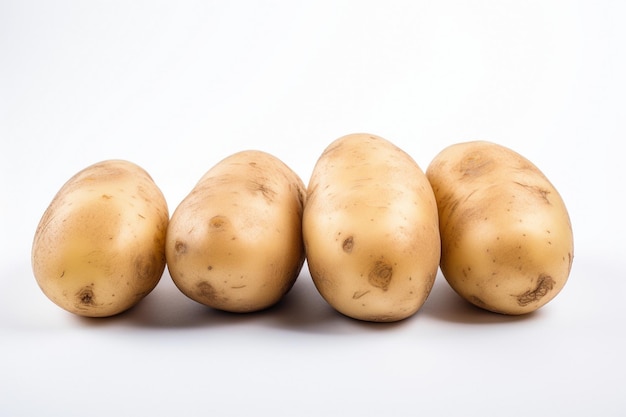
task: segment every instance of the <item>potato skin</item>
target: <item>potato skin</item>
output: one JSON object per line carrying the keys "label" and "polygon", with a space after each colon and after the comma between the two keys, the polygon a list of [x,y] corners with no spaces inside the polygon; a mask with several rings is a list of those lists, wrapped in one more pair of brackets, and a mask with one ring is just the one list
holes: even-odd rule
{"label": "potato skin", "polygon": [[263,151],[247,150],[233,154],[219,162],[208,171],[175,210],[170,221],[166,242],[166,255],[170,274],[176,286],[188,297],[202,304],[225,311],[242,313],[262,310],[275,304],[290,290],[298,276],[304,261],[304,249],[302,240],[301,221],[306,188],[298,175],[279,159]]}
{"label": "potato skin", "polygon": [[431,162],[426,173],[434,191],[438,204],[442,244],[441,271],[451,286],[460,296],[479,307],[502,314],[518,315],[535,311],[553,299],[565,285],[571,269],[574,253],[572,227],[566,207],[559,193],[540,170],[528,160],[511,149],[487,141],[472,141],[452,145],[441,151]]}
{"label": "potato skin", "polygon": [[165,267],[165,236],[169,215],[166,201],[160,190],[146,171],[131,162],[120,160],[107,160],[87,167],[68,180],[58,192],[42,216],[36,231],[32,248],[32,269],[38,284],[46,296],[63,309],[80,316],[103,317],[115,315],[132,307],[154,289],[161,277]]}
{"label": "potato skin", "polygon": [[377,322],[390,322],[404,319],[416,313],[423,304],[431,291],[438,268],[440,249],[436,204],[432,190],[422,170],[408,154],[390,142],[378,136],[363,133],[344,136],[331,143],[318,159],[309,182],[303,220],[303,229],[308,267],[315,285],[324,299],[339,312],[354,319]]}

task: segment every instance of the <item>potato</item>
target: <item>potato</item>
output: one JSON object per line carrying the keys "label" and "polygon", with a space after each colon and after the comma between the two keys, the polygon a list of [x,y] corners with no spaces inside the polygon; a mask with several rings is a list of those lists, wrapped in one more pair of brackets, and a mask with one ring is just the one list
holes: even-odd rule
{"label": "potato", "polygon": [[390,322],[404,319],[416,313],[426,300],[431,290],[437,273],[440,256],[440,243],[436,204],[432,190],[422,170],[407,153],[383,138],[368,134],[352,134],[337,139],[326,148],[315,165],[307,190],[307,200],[303,217],[303,231],[308,265],[314,284],[324,299],[339,312],[354,319],[377,322]]}
{"label": "potato", "polygon": [[567,209],[559,193],[540,170],[527,159],[505,147],[485,141],[473,141],[453,145],[442,150],[431,162],[426,173],[434,191],[438,204],[442,245],[441,269],[444,276],[454,290],[462,297],[477,306],[498,313],[517,315],[535,311],[553,299],[565,285],[572,266],[573,256],[573,233]]}
{"label": "potato", "polygon": [[108,160],[89,166],[72,177],[60,189],[43,215],[36,230],[32,248],[32,267],[37,282],[46,296],[63,309],[80,316],[101,317],[114,315],[131,308],[155,288],[165,268],[165,237],[169,216],[166,200],[147,172],[131,162],[120,160]]}
{"label": "potato", "polygon": [[301,221],[306,188],[298,175],[276,157],[262,151],[248,150],[233,154],[219,162],[208,171],[175,210],[170,221],[166,241],[166,257],[170,274],[176,286],[189,298],[212,308],[232,312],[251,312],[264,309],[277,303],[290,289],[300,273],[304,260],[304,249],[302,240]]}

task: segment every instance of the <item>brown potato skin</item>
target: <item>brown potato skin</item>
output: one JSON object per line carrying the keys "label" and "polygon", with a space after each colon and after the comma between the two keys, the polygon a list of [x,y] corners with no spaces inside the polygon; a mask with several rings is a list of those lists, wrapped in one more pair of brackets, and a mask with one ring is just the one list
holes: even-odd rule
{"label": "brown potato skin", "polygon": [[216,164],[203,176],[175,210],[169,224],[166,242],[166,254],[170,276],[180,291],[194,301],[216,309],[238,313],[255,312],[269,307],[279,302],[295,283],[304,262],[304,252],[301,223],[305,194],[304,184],[295,172],[273,155],[258,150],[245,150],[229,156]]}
{"label": "brown potato skin", "polygon": [[471,141],[448,146],[433,159],[426,172],[437,200],[442,243],[441,268],[444,277],[459,295],[476,306],[497,313],[517,315],[533,312],[552,300],[563,288],[569,276],[574,255],[572,226],[566,207],[559,193],[541,171],[527,159],[510,149],[488,141]]}
{"label": "brown potato skin", "polygon": [[303,229],[309,271],[316,287],[324,299],[339,312],[354,319],[376,322],[391,322],[404,319],[416,313],[428,297],[437,273],[440,254],[440,243],[437,219],[437,210],[432,190],[424,174],[415,161],[405,152],[390,142],[378,136],[363,133],[344,136],[331,143],[318,159],[310,179],[303,221]]}
{"label": "brown potato skin", "polygon": [[160,190],[146,171],[135,164],[125,160],[107,160],[92,165],[77,173],[62,186],[44,213],[37,227],[32,246],[32,267],[36,281],[46,296],[59,306],[72,313],[88,317],[107,317],[123,312],[136,304],[155,288],[161,277],[165,267],[165,236],[169,215],[166,201]]}

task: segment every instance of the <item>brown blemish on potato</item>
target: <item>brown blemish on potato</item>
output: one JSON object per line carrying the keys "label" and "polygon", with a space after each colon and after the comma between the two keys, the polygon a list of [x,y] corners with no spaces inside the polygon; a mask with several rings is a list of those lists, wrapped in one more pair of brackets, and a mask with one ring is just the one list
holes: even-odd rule
{"label": "brown blemish on potato", "polygon": [[384,291],[387,290],[392,278],[393,274],[393,270],[392,266],[387,263],[383,261],[376,261],[373,268],[370,271],[368,275],[368,281],[371,285],[375,287],[380,288]]}
{"label": "brown blemish on potato", "polygon": [[370,292],[371,291],[367,290],[365,291],[357,291],[353,293],[352,299],[359,299]]}
{"label": "brown blemish on potato", "polygon": [[538,186],[525,184],[518,182],[513,182],[516,184],[522,187],[531,193],[536,197],[546,204],[551,204],[548,198],[550,191]]}
{"label": "brown blemish on potato", "polygon": [[228,221],[226,217],[221,215],[217,215],[212,217],[209,221],[209,226],[213,229],[221,229],[226,225]]}
{"label": "brown blemish on potato", "polygon": [[550,291],[553,289],[555,282],[553,278],[549,275],[541,274],[538,278],[536,288],[528,291],[518,296],[517,297],[518,304],[523,307],[531,303],[539,300],[543,297]]}
{"label": "brown blemish on potato", "polygon": [[177,255],[181,255],[186,253],[187,251],[187,244],[179,240],[178,239],[175,243],[175,247],[174,248],[176,252]]}
{"label": "brown blemish on potato", "polygon": [[470,177],[475,177],[484,175],[490,172],[494,167],[494,163],[492,159],[485,157],[482,153],[478,152],[473,152],[468,155],[462,159],[459,165],[459,170],[461,173],[463,178]]}
{"label": "brown blemish on potato", "polygon": [[84,287],[79,291],[76,294],[77,301],[76,306],[77,309],[86,309],[95,306],[95,295],[93,289],[94,284],[93,283],[89,285]]}
{"label": "brown blemish on potato", "polygon": [[88,289],[82,291],[79,296],[82,304],[90,305],[94,303],[94,296],[92,291]]}
{"label": "brown blemish on potato", "polygon": [[570,252],[568,252],[568,265],[569,263],[568,270],[568,275],[570,271],[571,273],[571,269],[573,264],[573,254]]}
{"label": "brown blemish on potato", "polygon": [[343,251],[349,254],[350,253],[352,252],[354,244],[353,236],[350,236],[344,240],[342,246]]}
{"label": "brown blemish on potato", "polygon": [[250,180],[248,184],[249,189],[254,192],[260,192],[263,196],[269,203],[273,202],[276,195],[276,191],[271,188],[263,178],[260,178],[255,180]]}
{"label": "brown blemish on potato", "polygon": [[223,302],[227,301],[227,299],[223,297],[220,297],[215,289],[209,282],[205,281],[201,281],[196,285],[197,295],[202,299],[206,300],[207,305],[214,305]]}
{"label": "brown blemish on potato", "polygon": [[152,278],[155,274],[155,269],[158,262],[154,258],[148,259],[143,256],[138,256],[134,261],[134,267],[136,272],[136,276],[140,279],[148,279]]}

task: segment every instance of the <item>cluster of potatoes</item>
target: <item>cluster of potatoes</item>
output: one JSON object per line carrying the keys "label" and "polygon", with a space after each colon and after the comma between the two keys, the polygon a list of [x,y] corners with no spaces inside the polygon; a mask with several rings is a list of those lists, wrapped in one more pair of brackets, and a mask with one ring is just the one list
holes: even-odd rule
{"label": "cluster of potatoes", "polygon": [[272,155],[259,151],[241,151],[220,161],[203,176],[170,216],[163,194],[146,171],[129,161],[113,160],[97,163],[76,174],[61,188],[41,218],[32,245],[32,265],[35,278],[45,295],[65,310],[82,316],[107,317],[131,308],[154,289],[167,266],[173,282],[184,295],[209,307],[232,312],[255,312],[276,304],[293,286],[306,260],[313,282],[323,298],[341,314],[363,321],[390,322],[405,319],[418,311],[430,293],[439,268],[450,286],[465,300],[485,310],[514,316],[535,311],[553,299],[566,283],[573,262],[573,235],[568,212],[557,190],[534,164],[511,149],[486,141],[463,142],[445,148],[432,161],[425,173],[406,152],[383,138],[368,134],[351,134],[333,141],[318,158],[307,187],[292,169]]}

